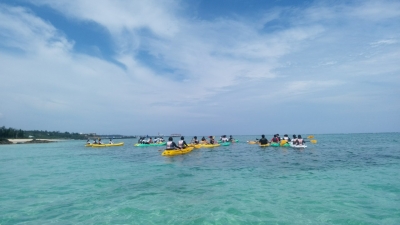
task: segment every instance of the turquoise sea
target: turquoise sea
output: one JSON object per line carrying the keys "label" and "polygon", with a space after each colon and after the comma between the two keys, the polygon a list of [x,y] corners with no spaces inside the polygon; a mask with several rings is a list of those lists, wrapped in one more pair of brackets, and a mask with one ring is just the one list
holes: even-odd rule
{"label": "turquoise sea", "polygon": [[319,224],[400,224],[400,133],[375,133],[371,134],[326,134],[315,135],[318,144],[307,143],[309,147],[303,150],[275,147],[261,148],[255,145],[245,143],[261,136],[233,136],[241,141],[230,146],[211,149],[202,148],[185,155],[170,157],[161,156],[160,147],[134,147],[135,139],[124,139],[125,145],[121,147],[97,148],[84,147],[85,141],[67,141],[45,144],[0,145],[0,225],[13,224]]}

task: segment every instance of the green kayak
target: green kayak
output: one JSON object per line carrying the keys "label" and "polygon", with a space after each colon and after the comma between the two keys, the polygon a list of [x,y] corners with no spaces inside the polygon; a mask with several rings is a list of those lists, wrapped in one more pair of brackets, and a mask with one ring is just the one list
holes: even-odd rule
{"label": "green kayak", "polygon": [[137,143],[133,145],[137,147],[142,147],[157,146],[161,146],[166,145],[166,142],[160,142],[162,143],[157,143],[143,144]]}
{"label": "green kayak", "polygon": [[275,147],[288,147],[291,145],[288,143],[284,143],[286,144],[281,145],[278,143],[273,142],[273,143],[270,144],[270,146]]}
{"label": "green kayak", "polygon": [[[235,139],[237,140],[235,140],[231,142],[239,142],[239,140]],[[218,143],[224,143],[220,140],[218,140]]]}

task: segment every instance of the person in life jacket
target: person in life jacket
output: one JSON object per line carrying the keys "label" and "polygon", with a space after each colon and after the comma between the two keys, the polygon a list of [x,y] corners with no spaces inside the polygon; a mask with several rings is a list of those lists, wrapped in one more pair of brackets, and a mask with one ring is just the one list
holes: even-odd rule
{"label": "person in life jacket", "polygon": [[275,134],[273,138],[271,140],[272,143],[279,143],[279,140],[276,134]]}
{"label": "person in life jacket", "polygon": [[101,140],[101,138],[99,138],[98,143],[99,144],[103,144]]}
{"label": "person in life jacket", "polygon": [[292,144],[296,144],[297,142],[297,136],[295,135],[293,135],[293,137],[291,141],[292,141]]}
{"label": "person in life jacket", "polygon": [[283,138],[283,140],[286,140],[288,142],[292,141],[291,140],[286,133]]}
{"label": "person in life jacket", "polygon": [[146,142],[145,137],[140,137],[139,141],[137,142],[141,144],[146,144]]}
{"label": "person in life jacket", "polygon": [[229,139],[225,136],[227,135],[223,135],[221,139],[222,142],[229,142]]}
{"label": "person in life jacket", "polygon": [[180,141],[178,141],[178,147],[182,149],[188,147],[187,143],[185,141],[183,136],[182,136]]}
{"label": "person in life jacket", "polygon": [[113,144],[113,140],[111,138],[109,141],[109,144]]}
{"label": "person in life jacket", "polygon": [[168,142],[166,144],[166,149],[168,150],[175,149],[179,149],[179,147],[175,144],[177,143],[173,142],[173,138],[171,137],[169,137]]}
{"label": "person in life jacket", "polygon": [[229,142],[234,142],[235,141],[232,136],[233,135],[230,135],[229,140]]}
{"label": "person in life jacket", "polygon": [[209,144],[215,144],[215,140],[214,140],[213,136],[209,136],[210,139]]}
{"label": "person in life jacket", "polygon": [[279,142],[281,141],[281,139],[279,135],[280,134],[276,134]]}
{"label": "person in life jacket", "polygon": [[150,136],[148,143],[150,143],[148,144],[153,143],[153,141],[151,137]]}
{"label": "person in life jacket", "polygon": [[259,142],[261,145],[265,145],[268,144],[268,140],[266,139],[264,134],[260,136],[262,137],[259,141]]}
{"label": "person in life jacket", "polygon": [[306,142],[302,139],[301,135],[298,135],[296,142],[296,145],[304,145],[305,143]]}
{"label": "person in life jacket", "polygon": [[206,143],[206,138],[203,136],[201,140],[203,143]]}
{"label": "person in life jacket", "polygon": [[197,136],[194,136],[191,142],[191,143],[195,144],[199,144],[199,141],[197,140]]}

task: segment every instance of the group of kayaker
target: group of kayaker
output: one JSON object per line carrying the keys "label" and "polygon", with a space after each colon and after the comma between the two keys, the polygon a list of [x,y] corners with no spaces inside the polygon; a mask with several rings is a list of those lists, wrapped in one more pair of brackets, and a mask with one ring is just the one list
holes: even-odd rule
{"label": "group of kayaker", "polygon": [[[207,139],[203,136],[200,142],[197,138],[197,136],[194,136],[191,142],[191,143],[196,144],[216,144],[217,142],[214,136],[210,136],[207,138],[209,138],[208,142]],[[219,141],[222,142],[235,142],[235,140],[232,136],[231,134],[229,138],[228,139],[226,135],[222,135]]]}
{"label": "group of kayaker", "polygon": [[[89,138],[88,137],[86,144],[104,144],[101,139],[102,138],[95,139],[94,138],[93,143],[91,143]],[[109,144],[113,144],[113,139],[111,138],[110,137]]]}
{"label": "group of kayaker", "polygon": [[188,147],[188,146],[185,140],[184,139],[183,135],[178,142],[178,145],[174,142],[172,137],[169,137],[167,142],[166,144],[166,148],[167,150],[178,149],[183,149],[187,147]]}
{"label": "group of kayaker", "polygon": [[154,141],[152,138],[153,137],[146,138],[148,137],[139,137],[138,143],[141,144],[145,144],[160,143],[166,141],[161,137],[154,137]]}
{"label": "group of kayaker", "polygon": [[[182,149],[187,147],[188,146],[183,136],[182,136],[178,142],[178,144],[177,144],[174,142],[172,137],[169,137],[169,138],[166,145],[166,149]],[[214,136],[208,136],[209,140],[208,140],[203,136],[201,140],[199,141],[197,137],[198,136],[194,136],[191,141],[190,143],[193,144],[217,144],[217,141],[216,141]],[[226,135],[222,135],[220,139],[221,142],[235,142],[235,138],[234,140],[231,134],[229,138],[226,137]]]}
{"label": "group of kayaker", "polygon": [[286,143],[290,143],[294,145],[303,145],[305,144],[305,140],[300,136],[302,135],[293,135],[293,139],[289,138],[287,134],[286,133],[282,139],[279,135],[280,134],[275,134],[271,140],[269,142],[267,138],[266,140],[264,133],[261,137],[261,139],[257,141],[262,145],[265,145],[269,143],[281,143],[281,141],[286,141]]}
{"label": "group of kayaker", "polygon": [[220,138],[220,141],[223,142],[235,142],[235,140],[232,136],[231,134],[229,138],[228,139],[226,135],[222,135]]}

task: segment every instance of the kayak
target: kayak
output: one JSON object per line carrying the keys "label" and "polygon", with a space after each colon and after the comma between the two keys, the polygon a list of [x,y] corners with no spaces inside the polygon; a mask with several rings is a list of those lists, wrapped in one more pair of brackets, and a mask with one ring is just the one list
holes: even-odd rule
{"label": "kayak", "polygon": [[298,149],[304,148],[308,147],[307,146],[303,144],[304,145],[298,145],[290,144],[290,147],[295,148],[300,148]]}
{"label": "kayak", "polygon": [[124,144],[124,142],[119,142],[121,143],[107,144],[91,144],[91,147],[110,147],[119,146],[123,146]]}
{"label": "kayak", "polygon": [[291,145],[288,143],[283,143],[285,144],[280,143],[282,144],[274,142],[270,144],[270,146],[275,147],[288,147]]}
{"label": "kayak", "polygon": [[269,142],[268,144],[263,144],[265,145],[259,144],[260,147],[266,147],[270,146]]}
{"label": "kayak", "polygon": [[166,142],[160,142],[162,143],[157,143],[143,144],[137,143],[133,145],[137,147],[142,147],[157,146],[161,146],[166,145]]}
{"label": "kayak", "polygon": [[201,148],[201,144],[188,144],[189,147],[200,148]]}
{"label": "kayak", "polygon": [[206,148],[211,148],[220,146],[220,144],[202,144],[201,147]]}
{"label": "kayak", "polygon": [[231,143],[229,142],[222,142],[224,143],[220,143],[220,145],[225,146],[230,146]]}
{"label": "kayak", "polygon": [[280,146],[285,146],[283,145],[287,144],[287,140],[281,140],[280,142]]}
{"label": "kayak", "polygon": [[195,148],[193,147],[186,147],[188,148],[180,149],[168,150],[164,150],[162,153],[163,156],[170,156],[186,154],[190,152]]}
{"label": "kayak", "polygon": [[[233,143],[234,142],[238,142],[240,141],[236,139],[231,142]],[[218,140],[218,143],[224,143],[220,140]]]}

